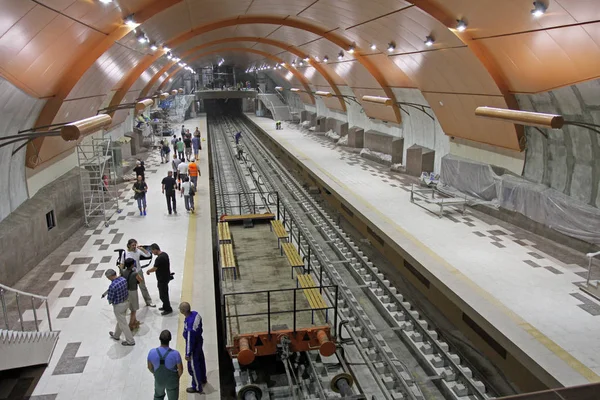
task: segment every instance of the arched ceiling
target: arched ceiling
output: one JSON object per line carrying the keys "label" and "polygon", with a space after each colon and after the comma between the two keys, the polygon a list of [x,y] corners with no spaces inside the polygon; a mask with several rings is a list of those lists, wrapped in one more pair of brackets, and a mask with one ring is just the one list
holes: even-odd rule
{"label": "arched ceiling", "polygon": [[[133,28],[124,24],[124,18],[131,13],[140,25],[137,29],[159,44],[167,44],[175,54],[195,58],[194,64],[201,66],[223,49],[246,49],[265,53],[226,50],[227,57],[241,67],[275,57],[289,64],[301,54],[330,59],[327,63],[312,61],[313,67],[297,67],[298,73],[314,87],[328,86],[335,92],[339,86],[348,86],[357,97],[367,94],[395,97],[392,88],[418,88],[430,104],[446,134],[514,150],[522,149],[521,130],[516,126],[475,118],[473,110],[478,105],[518,108],[513,94],[541,92],[600,77],[600,0],[543,0],[549,7],[543,16],[536,18],[531,15],[532,1],[523,0],[311,0],[116,0],[106,5],[97,0],[0,0],[0,75],[33,97],[48,99],[37,121],[37,126],[87,117],[103,105],[120,103],[156,86],[175,71],[161,50],[153,52],[136,42]],[[52,161],[68,150],[69,145],[43,149],[48,145],[38,141],[28,147],[27,164],[32,168]],[[400,110],[363,104],[368,116],[401,123]],[[464,32],[455,31],[458,18],[469,24]],[[432,46],[425,45],[427,35],[435,38]],[[385,51],[389,42],[396,43],[393,52]],[[339,50],[344,50],[344,60],[336,60]],[[354,54],[347,53],[350,45],[357,47]]]}

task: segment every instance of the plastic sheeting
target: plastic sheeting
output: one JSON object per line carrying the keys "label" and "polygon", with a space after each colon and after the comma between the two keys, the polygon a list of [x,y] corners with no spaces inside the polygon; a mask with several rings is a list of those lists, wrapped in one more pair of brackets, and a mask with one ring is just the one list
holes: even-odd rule
{"label": "plastic sheeting", "polygon": [[169,110],[167,119],[169,123],[176,124],[182,123],[184,121],[186,112],[196,97],[193,95],[178,95],[172,102]]}
{"label": "plastic sheeting", "polygon": [[460,158],[452,155],[447,155],[442,158],[439,189],[447,191],[464,193],[472,197],[476,203],[483,203],[520,213],[535,221],[564,234],[593,244],[600,245],[600,209],[590,206],[545,185],[533,183],[521,177],[513,175],[498,168],[498,174],[490,165]]}

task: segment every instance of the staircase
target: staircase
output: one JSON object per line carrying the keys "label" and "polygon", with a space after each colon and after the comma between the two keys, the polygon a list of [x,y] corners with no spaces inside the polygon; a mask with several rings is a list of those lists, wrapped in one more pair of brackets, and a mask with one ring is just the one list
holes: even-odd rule
{"label": "staircase", "polygon": [[277,94],[265,93],[258,93],[258,99],[263,102],[266,108],[270,110],[272,114],[275,121],[288,121],[292,120],[292,117],[290,109],[287,105],[283,103],[282,99]]}
{"label": "staircase", "polygon": [[[36,365],[48,364],[51,358],[59,336],[59,331],[52,331],[48,298],[20,291],[0,284],[0,302],[2,306],[2,318],[0,324],[4,329],[0,329],[0,371],[13,369]],[[24,314],[32,314],[32,321],[24,320]],[[43,321],[44,313],[48,320]],[[45,329],[40,328],[43,324]]]}
{"label": "staircase", "polygon": [[0,330],[0,367],[0,371],[36,365],[47,364],[49,363],[59,336],[59,331],[18,331]]}

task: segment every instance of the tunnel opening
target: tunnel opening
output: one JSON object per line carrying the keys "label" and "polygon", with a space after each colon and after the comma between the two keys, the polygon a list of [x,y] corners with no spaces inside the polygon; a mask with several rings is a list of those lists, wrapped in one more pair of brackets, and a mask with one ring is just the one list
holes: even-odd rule
{"label": "tunnel opening", "polygon": [[205,99],[204,102],[205,111],[209,117],[220,116],[242,116],[242,99],[236,99],[228,98],[226,99]]}

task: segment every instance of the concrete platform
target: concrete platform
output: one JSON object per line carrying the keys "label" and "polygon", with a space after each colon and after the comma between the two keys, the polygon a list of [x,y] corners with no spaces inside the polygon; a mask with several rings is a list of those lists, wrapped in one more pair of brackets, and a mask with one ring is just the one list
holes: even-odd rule
{"label": "concrete platform", "polygon": [[[36,293],[36,287],[50,287],[49,300],[53,329],[60,330],[60,337],[52,359],[32,393],[32,399],[103,399],[147,399],[153,397],[153,376],[147,369],[146,356],[151,349],[159,346],[158,336],[163,329],[169,329],[174,337],[170,345],[183,353],[185,348],[182,332],[183,317],[178,313],[177,306],[182,301],[187,301],[203,316],[204,332],[204,348],[208,372],[208,384],[203,395],[188,395],[184,389],[190,385],[190,377],[186,370],[180,381],[180,399],[221,399],[218,357],[212,256],[211,219],[207,150],[204,145],[200,155],[200,169],[203,175],[199,178],[195,214],[186,214],[182,198],[177,197],[178,214],[169,215],[160,183],[171,167],[170,163],[162,164],[157,150],[150,154],[146,163],[146,179],[149,188],[147,216],[140,216],[133,198],[132,182],[122,185],[119,192],[122,213],[113,216],[108,227],[98,224],[80,230],[49,257],[65,271],[48,274],[44,263],[35,268],[14,286],[19,289]],[[111,306],[101,296],[110,283],[104,276],[105,269],[115,268],[116,256],[115,249],[124,248],[129,238],[136,238],[140,244],[158,243],[169,256],[175,278],[170,284],[170,301],[175,313],[162,317],[158,309],[161,305],[154,275],[146,276],[147,286],[157,308],[146,307],[140,294],[140,309],[137,317],[142,323],[141,327],[134,335],[136,346],[126,347],[108,337],[108,332],[115,328],[115,318]],[[185,121],[184,125],[192,131],[198,126],[205,136],[206,130],[206,117]],[[47,326],[44,310],[39,309],[37,314],[43,330]],[[33,313],[28,309],[23,318],[33,321]],[[24,384],[19,378],[15,384]]]}
{"label": "concrete platform", "polygon": [[464,216],[455,211],[440,219],[410,202],[410,184],[384,167],[379,168],[355,155],[319,140],[316,136],[284,125],[283,130],[275,130],[273,120],[247,115],[257,125],[293,159],[300,163],[320,186],[324,186],[348,209],[352,210],[357,225],[364,224],[364,235],[398,266],[398,271],[408,278],[493,361],[525,392],[544,388],[577,385],[600,381],[600,304],[580,291],[578,284],[585,280],[585,258],[575,261],[564,261],[541,250],[533,234],[526,240],[504,226],[482,220],[467,212]]}

